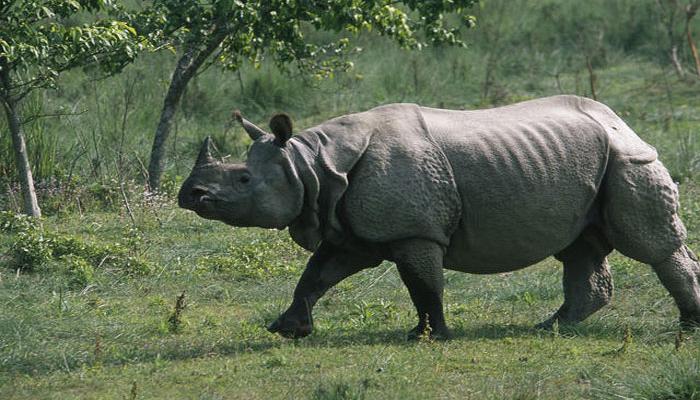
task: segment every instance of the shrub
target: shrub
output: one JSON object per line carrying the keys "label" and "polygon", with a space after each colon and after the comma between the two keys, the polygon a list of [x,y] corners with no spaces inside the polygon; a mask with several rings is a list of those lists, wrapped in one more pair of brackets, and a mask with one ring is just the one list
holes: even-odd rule
{"label": "shrub", "polygon": [[204,269],[224,274],[234,278],[253,279],[258,279],[267,277],[283,275],[291,272],[295,272],[296,268],[280,261],[275,248],[264,243],[254,241],[250,243],[233,246],[229,247],[229,255],[225,256],[204,256],[198,260],[197,266]]}
{"label": "shrub", "polygon": [[51,245],[54,257],[60,257],[68,255],[76,255],[88,261],[95,267],[100,267],[103,263],[114,262],[110,260],[123,260],[128,257],[128,253],[127,249],[118,243],[101,245],[94,244],[73,236],[63,235],[51,235]]}
{"label": "shrub", "polygon": [[123,257],[116,257],[112,260],[110,260],[109,265],[122,273],[133,276],[147,275],[155,270],[155,266],[153,263],[136,256],[127,256]]}
{"label": "shrub", "polygon": [[116,205],[120,204],[118,184],[113,180],[108,183],[92,183],[86,187],[86,193],[90,199],[98,202],[102,208],[112,209]]}
{"label": "shrub", "polygon": [[11,233],[14,233],[38,228],[38,221],[37,219],[24,214],[18,214],[8,211],[0,211],[0,231]]}
{"label": "shrub", "polygon": [[137,256],[130,255],[128,249],[119,243],[100,245],[87,242],[75,237],[60,235],[53,235],[50,242],[53,252],[53,256],[58,258],[68,256],[75,256],[89,263],[94,268],[100,267],[113,269],[128,275],[144,275],[150,273],[155,269],[153,264]]}
{"label": "shrub", "polygon": [[80,257],[96,265],[100,262],[103,251],[96,246],[87,243],[78,238],[71,236],[57,235],[53,235],[51,244],[53,252],[53,256],[58,258],[72,255]]}
{"label": "shrub", "polygon": [[53,265],[61,265],[56,269],[67,272],[75,286],[84,285],[92,281],[95,268],[110,268],[128,275],[144,275],[152,272],[155,268],[152,263],[138,256],[131,255],[127,248],[118,243],[102,245],[94,244],[73,236],[44,232],[20,218],[8,220],[7,225],[19,230],[16,234],[16,238],[11,247],[12,267],[21,269],[28,272],[37,271],[46,267],[50,262],[59,261]]}
{"label": "shrub", "polygon": [[88,261],[81,257],[71,254],[58,258],[58,260],[62,267],[62,271],[67,279],[68,286],[72,288],[82,288],[94,281],[94,268]]}
{"label": "shrub", "polygon": [[43,267],[46,263],[52,260],[52,254],[51,241],[44,236],[42,232],[33,228],[28,228],[17,233],[15,242],[11,246],[10,252],[12,256],[12,264],[14,268],[29,272],[38,270]]}

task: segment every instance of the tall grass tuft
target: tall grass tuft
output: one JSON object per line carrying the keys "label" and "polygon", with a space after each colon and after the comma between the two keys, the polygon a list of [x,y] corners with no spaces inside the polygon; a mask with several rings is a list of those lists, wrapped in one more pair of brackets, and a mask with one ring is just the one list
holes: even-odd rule
{"label": "tall grass tuft", "polygon": [[318,385],[313,392],[310,399],[317,400],[362,400],[367,398],[366,392],[370,383],[367,380],[359,383],[350,383],[342,381],[336,382],[325,382]]}
{"label": "tall grass tuft", "polygon": [[617,399],[674,400],[700,400],[700,353],[695,349],[695,357],[681,357],[674,353],[662,356],[658,356],[652,361],[647,363],[644,371],[632,370],[627,370],[608,379],[595,380],[591,389],[591,393],[595,399]]}

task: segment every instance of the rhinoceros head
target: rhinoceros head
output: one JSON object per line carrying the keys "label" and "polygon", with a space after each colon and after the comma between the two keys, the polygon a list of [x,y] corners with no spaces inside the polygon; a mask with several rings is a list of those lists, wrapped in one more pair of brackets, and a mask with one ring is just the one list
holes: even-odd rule
{"label": "rhinoceros head", "polygon": [[271,135],[240,116],[236,111],[235,116],[253,140],[245,162],[238,164],[220,162],[211,156],[212,142],[209,137],[204,140],[195,165],[190,175],[183,184],[178,195],[178,202],[180,207],[194,211],[203,218],[218,220],[234,226],[254,226],[266,228],[285,228],[302,212],[304,190],[292,164],[286,143],[292,134],[292,124],[290,118],[284,114],[274,115],[270,121]]}

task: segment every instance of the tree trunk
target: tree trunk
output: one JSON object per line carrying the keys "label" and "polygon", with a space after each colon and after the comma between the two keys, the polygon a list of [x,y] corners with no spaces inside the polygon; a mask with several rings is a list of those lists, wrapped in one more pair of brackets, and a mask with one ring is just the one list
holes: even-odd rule
{"label": "tree trunk", "polygon": [[671,55],[671,60],[675,70],[679,78],[682,78],[684,75],[684,71],[682,65],[679,60],[678,55],[678,47],[675,45],[672,46]]}
{"label": "tree trunk", "polygon": [[3,98],[8,124],[10,130],[18,173],[20,179],[21,187],[24,203],[24,212],[33,217],[41,217],[41,212],[36,195],[33,178],[29,161],[23,132],[20,120],[15,103],[11,99]]}
{"label": "tree trunk", "polygon": [[686,36],[695,64],[697,74],[700,78],[700,57],[698,53],[698,50],[693,40],[690,27],[692,18],[694,17],[700,4],[700,2],[696,2],[687,6],[686,11],[686,24],[685,26]]}
{"label": "tree trunk", "polygon": [[0,58],[0,79],[1,83],[0,100],[4,106],[13,144],[16,164],[20,181],[24,204],[24,212],[33,217],[41,217],[41,212],[36,195],[32,173],[27,152],[25,139],[19,114],[17,107],[18,103],[17,98],[13,96],[10,72],[10,67],[4,60]]}
{"label": "tree trunk", "polygon": [[677,0],[667,0],[663,2],[660,0],[656,0],[657,7],[661,16],[660,19],[664,27],[671,47],[668,50],[668,54],[675,71],[679,78],[683,77],[685,72],[678,56],[678,43],[680,41],[675,32],[675,19],[679,6]]}
{"label": "tree trunk", "polygon": [[689,45],[690,46],[692,55],[695,62],[696,72],[699,77],[700,77],[700,57],[698,53],[698,50],[692,38],[690,30],[688,30],[687,33],[687,37]]}
{"label": "tree trunk", "polygon": [[490,90],[493,83],[493,75],[496,63],[492,61],[494,57],[490,51],[486,57],[486,64],[485,62],[486,67],[484,79],[482,86],[482,90],[481,99],[482,103],[486,102],[490,94]]}
{"label": "tree trunk", "polygon": [[589,81],[591,93],[591,96],[593,100],[597,100],[596,86],[597,78],[594,71],[592,64],[591,59],[592,58],[587,55],[586,56],[586,65],[589,75]]}
{"label": "tree trunk", "polygon": [[148,186],[150,191],[155,191],[159,189],[164,166],[166,148],[165,144],[171,131],[172,121],[186,87],[191,79],[206,60],[220,44],[225,37],[224,32],[215,32],[211,37],[205,48],[199,48],[195,43],[187,48],[179,59],[171,80],[169,88],[164,101],[158,125],[155,132],[148,170]]}

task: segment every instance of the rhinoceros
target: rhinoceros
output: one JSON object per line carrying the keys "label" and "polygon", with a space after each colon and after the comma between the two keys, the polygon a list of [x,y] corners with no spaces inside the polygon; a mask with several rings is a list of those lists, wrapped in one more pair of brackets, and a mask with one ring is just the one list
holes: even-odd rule
{"label": "rhinoceros", "polygon": [[650,265],[676,302],[682,324],[692,326],[700,323],[700,266],[694,253],[684,244],[686,230],[678,215],[678,188],[660,161],[654,148],[642,141],[610,108],[598,102],[577,96],[554,96],[491,109],[466,111],[431,108],[412,104],[390,104],[332,119],[293,135],[292,119],[284,113],[270,118],[270,134],[237,114],[237,118],[253,141],[244,164],[221,163],[211,156],[211,139],[205,139],[191,174],[184,182],[178,196],[179,205],[207,219],[220,220],[230,225],[288,229],[294,242],[313,253],[296,287],[290,307],[267,329],[287,337],[302,337],[312,333],[312,307],[327,290],[350,275],[388,260],[394,262],[417,310],[418,324],[408,335],[415,338],[429,326],[437,339],[450,335],[443,313],[443,268],[482,275],[517,270],[553,256],[563,263],[564,303],[553,315],[538,326],[546,328],[555,323],[578,323],[611,301],[613,283],[606,256],[614,249],[631,258]]}

